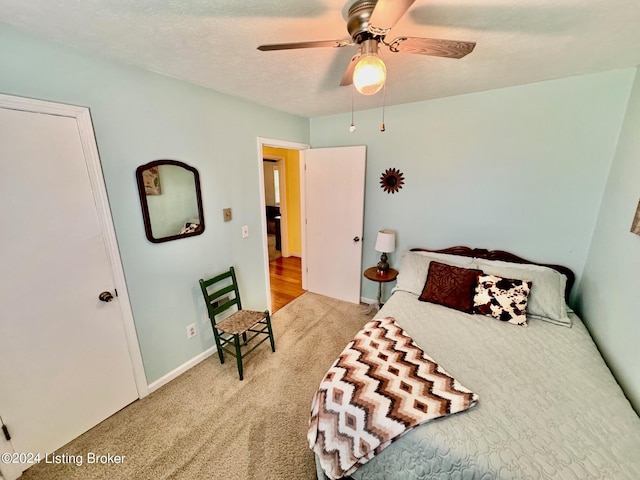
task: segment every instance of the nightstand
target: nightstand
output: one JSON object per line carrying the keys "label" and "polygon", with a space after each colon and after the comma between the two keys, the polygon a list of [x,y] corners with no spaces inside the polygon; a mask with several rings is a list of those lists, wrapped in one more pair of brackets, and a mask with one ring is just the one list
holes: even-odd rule
{"label": "nightstand", "polygon": [[378,288],[377,299],[375,303],[370,304],[364,313],[367,314],[371,313],[374,309],[379,310],[382,305],[381,301],[382,285],[384,283],[395,281],[398,274],[397,270],[390,268],[385,272],[378,271],[377,267],[370,267],[364,271],[364,277],[372,281],[378,282]]}

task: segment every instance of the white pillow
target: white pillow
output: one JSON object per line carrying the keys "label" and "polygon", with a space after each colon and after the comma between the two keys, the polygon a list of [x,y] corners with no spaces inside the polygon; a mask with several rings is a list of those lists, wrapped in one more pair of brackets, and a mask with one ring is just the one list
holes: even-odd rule
{"label": "white pillow", "polygon": [[495,275],[532,282],[531,291],[528,300],[526,311],[529,317],[536,318],[557,324],[570,327],[571,321],[567,314],[568,309],[565,299],[565,291],[567,279],[565,275],[551,268],[537,265],[523,264],[475,258],[473,262],[473,268],[481,269],[485,274]]}
{"label": "white pillow", "polygon": [[392,293],[399,290],[409,292],[418,296],[422,293],[426,280],[431,260],[450,265],[462,267],[470,265],[474,258],[455,255],[418,251],[414,252],[410,251],[406,251],[401,258],[396,286],[392,289]]}

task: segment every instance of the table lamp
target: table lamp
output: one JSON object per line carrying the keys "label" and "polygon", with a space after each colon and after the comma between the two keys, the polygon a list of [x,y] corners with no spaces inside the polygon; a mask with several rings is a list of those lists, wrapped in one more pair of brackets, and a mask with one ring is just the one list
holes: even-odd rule
{"label": "table lamp", "polygon": [[377,265],[377,271],[385,273],[389,268],[389,264],[387,261],[387,253],[395,252],[395,232],[390,230],[380,230],[377,235],[377,238],[375,246],[375,250],[382,253],[380,260]]}

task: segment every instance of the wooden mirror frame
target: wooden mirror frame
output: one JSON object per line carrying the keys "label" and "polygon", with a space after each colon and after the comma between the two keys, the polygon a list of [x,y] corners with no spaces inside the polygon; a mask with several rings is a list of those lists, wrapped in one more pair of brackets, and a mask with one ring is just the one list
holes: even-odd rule
{"label": "wooden mirror frame", "polygon": [[[175,160],[162,159],[164,160],[156,160],[140,166],[136,170],[136,178],[143,217],[146,237],[150,242],[159,243],[200,235],[205,231],[205,224],[203,212],[200,183],[198,170],[183,162]],[[180,167],[191,172],[194,176],[195,190],[198,214],[200,222],[200,227],[197,231],[181,234],[172,235],[158,238],[153,236],[149,210],[143,177],[143,172],[151,168],[168,165]]]}

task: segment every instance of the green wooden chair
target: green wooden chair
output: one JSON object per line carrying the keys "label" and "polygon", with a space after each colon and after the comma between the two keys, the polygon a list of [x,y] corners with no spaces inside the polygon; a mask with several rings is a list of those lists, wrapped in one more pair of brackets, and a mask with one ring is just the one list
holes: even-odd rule
{"label": "green wooden chair", "polygon": [[[206,303],[209,317],[211,321],[220,362],[224,363],[224,351],[236,358],[240,381],[243,380],[243,358],[269,338],[272,351],[275,352],[275,343],[271,325],[270,314],[268,310],[262,312],[242,309],[241,301],[234,268],[230,266],[230,270],[207,280],[200,278],[199,283]],[[231,345],[234,349],[229,349],[226,345]]]}

